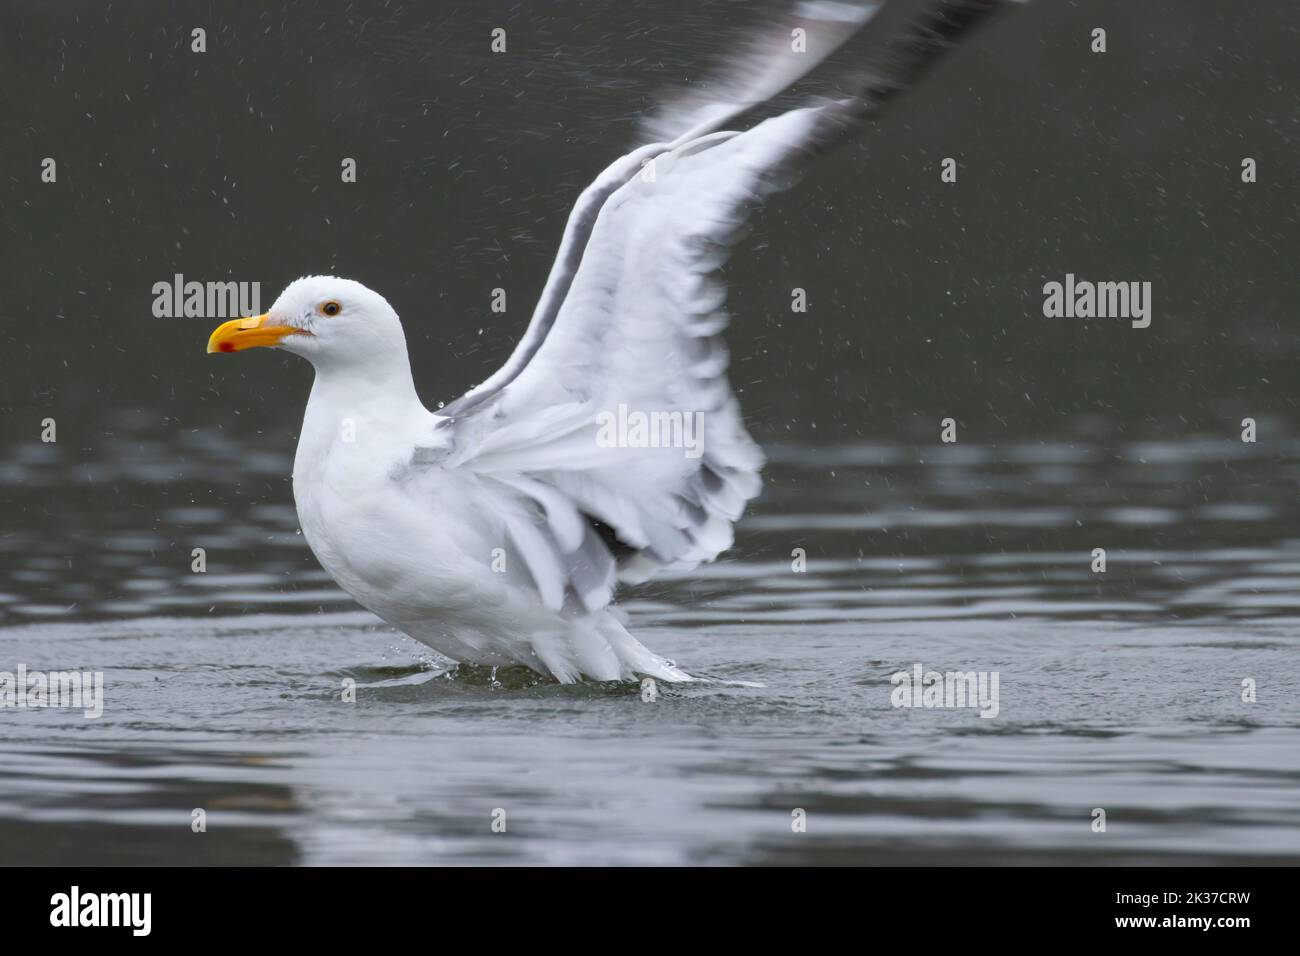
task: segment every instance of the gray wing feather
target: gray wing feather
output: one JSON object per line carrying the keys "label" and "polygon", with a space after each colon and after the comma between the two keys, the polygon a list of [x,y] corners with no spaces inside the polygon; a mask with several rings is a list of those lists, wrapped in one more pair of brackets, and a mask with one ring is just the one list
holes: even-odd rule
{"label": "gray wing feather", "polygon": [[[499,372],[440,413],[454,420],[454,449],[440,457],[444,467],[465,467],[500,485],[508,514],[507,532],[548,606],[593,609],[609,603],[617,578],[639,581],[663,568],[688,568],[713,558],[732,543],[732,526],[760,488],[761,453],[746,432],[727,379],[725,285],[716,273],[744,232],[748,214],[766,195],[789,186],[812,159],[842,141],[875,116],[978,23],[1010,0],[941,0],[892,39],[878,63],[855,79],[855,96],[775,116],[745,132],[693,135],[729,109],[676,111],[691,133],[673,143],[646,146],[612,165],[584,192],[569,220],[556,264],[524,338]],[[598,418],[626,406],[704,416],[702,451],[697,457],[683,456],[680,450],[600,447]],[[616,560],[609,532],[632,553]],[[637,175],[651,162],[654,175]]]}

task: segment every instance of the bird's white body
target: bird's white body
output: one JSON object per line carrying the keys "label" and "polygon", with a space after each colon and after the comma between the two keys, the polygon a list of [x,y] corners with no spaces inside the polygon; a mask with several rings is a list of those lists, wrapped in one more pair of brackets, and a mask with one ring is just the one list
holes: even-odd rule
{"label": "bird's white body", "polygon": [[[547,608],[530,585],[527,569],[512,562],[500,512],[516,504],[490,481],[469,469],[442,466],[412,467],[412,449],[420,448],[426,454],[451,450],[446,418],[427,411],[417,398],[403,349],[391,355],[391,365],[359,376],[350,365],[321,362],[307,406],[294,463],[293,488],[300,524],[307,542],[324,569],[356,600],[388,623],[456,661],[495,666],[521,665],[562,678],[625,679],[641,673],[667,680],[687,680],[686,674],[633,640],[610,609],[583,610]],[[338,294],[339,279],[308,279],[301,282],[327,284],[319,295]]]}

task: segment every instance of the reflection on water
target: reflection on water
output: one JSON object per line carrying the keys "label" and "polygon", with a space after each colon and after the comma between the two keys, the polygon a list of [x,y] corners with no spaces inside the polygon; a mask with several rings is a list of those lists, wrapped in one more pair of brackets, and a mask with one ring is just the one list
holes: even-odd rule
{"label": "reflection on water", "polygon": [[[1300,439],[1253,445],[1227,439],[1102,446],[1040,443],[1000,447],[851,445],[828,448],[772,447],[765,494],[745,520],[738,546],[722,563],[640,591],[632,606],[674,622],[744,620],[793,621],[1000,617],[1256,617],[1294,613],[1300,602],[1292,583],[1300,566]],[[7,522],[0,543],[0,621],[339,609],[352,605],[313,561],[298,530],[288,477],[291,466],[288,438],[234,441],[216,429],[179,433],[176,449],[121,434],[91,450],[28,442],[14,447],[0,470]],[[1094,548],[1106,549],[1107,573],[1091,573]],[[193,548],[204,548],[207,573],[191,573]],[[807,573],[791,574],[793,549],[805,550]]]}
{"label": "reflection on water", "polygon": [[[0,668],[104,670],[107,701],[101,720],[59,710],[0,710],[0,862],[256,863],[1105,862],[1300,861],[1300,665],[1297,661],[1300,442],[1040,443],[996,447],[772,446],[767,486],[727,562],[636,590],[623,604],[647,642],[701,674],[761,684],[665,688],[646,704],[636,688],[493,681],[451,672],[432,654],[361,612],[317,568],[295,526],[285,439],[231,440],[218,431],[182,432],[173,448],[121,429],[99,447],[21,444],[5,455],[0,484],[8,520],[0,540]],[[992,670],[1002,675],[998,718],[951,710],[894,710],[889,676],[917,662],[934,670]],[[191,572],[192,548],[206,549],[207,573]],[[807,811],[807,833],[791,832],[792,809]],[[1092,811],[1107,810],[1107,833],[1091,832]],[[1106,549],[1107,572],[1092,573],[1093,548]],[[1257,681],[1258,702],[1241,701],[1244,678]],[[207,812],[207,833],[191,832],[194,809]],[[490,830],[495,809],[507,811],[507,833]],[[357,682],[356,704],[341,702],[344,681]],[[791,570],[801,548],[807,571]]]}

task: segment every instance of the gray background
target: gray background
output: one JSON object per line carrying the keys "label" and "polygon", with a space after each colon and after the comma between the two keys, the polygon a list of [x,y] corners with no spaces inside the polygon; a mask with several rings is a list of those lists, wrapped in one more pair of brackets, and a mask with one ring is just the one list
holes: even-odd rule
{"label": "gray background", "polygon": [[[204,356],[210,320],[153,318],[151,285],[181,271],[188,279],[261,281],[264,308],[297,275],[333,271],[385,293],[406,322],[419,388],[429,404],[455,397],[498,365],[527,320],[574,197],[595,174],[634,143],[638,119],[663,88],[698,76],[750,8],[738,2],[410,3],[61,3],[9,0],[0,14],[3,288],[0,305],[4,427],[10,440],[30,441],[46,414],[74,424],[87,442],[125,420],[148,432],[217,423],[239,431],[296,431],[311,369],[286,355]],[[975,39],[857,143],[821,163],[798,188],[771,201],[731,264],[733,378],[758,438],[932,440],[940,416],[957,416],[970,439],[996,443],[1036,436],[1228,435],[1243,415],[1286,422],[1294,416],[1297,97],[1299,12],[1294,3],[1189,1],[1067,3],[1038,0]],[[1068,272],[1096,280],[1151,280],[1155,321],[1142,332],[1117,319],[1044,319],[1041,285]],[[937,168],[945,155],[959,159],[959,183],[942,185]],[[1089,52],[1091,27],[1109,28],[1109,53]],[[789,313],[791,287],[808,289],[809,313]],[[490,54],[489,31],[506,27],[510,52]],[[1258,159],[1259,183],[1240,183],[1241,157]],[[39,183],[40,160],[58,159],[58,184]],[[359,182],[340,183],[340,159],[357,158]],[[508,289],[510,312],[490,312],[491,289]],[[190,52],[191,27],[207,29],[208,52]]]}

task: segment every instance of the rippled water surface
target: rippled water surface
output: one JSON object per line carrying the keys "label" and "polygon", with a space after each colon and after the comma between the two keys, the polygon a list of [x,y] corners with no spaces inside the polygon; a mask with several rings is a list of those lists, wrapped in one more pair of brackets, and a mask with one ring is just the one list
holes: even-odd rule
{"label": "rippled water surface", "polygon": [[[94,446],[15,445],[0,471],[8,521],[0,541],[0,669],[103,671],[106,703],[99,720],[69,710],[0,710],[0,863],[493,863],[1300,862],[1300,507],[1300,442],[1031,443],[1002,446],[772,446],[766,493],[744,521],[728,561],[627,595],[631,626],[647,643],[693,670],[731,683],[665,688],[649,703],[634,686],[553,686],[518,675],[457,671],[359,609],[319,571],[297,530],[289,483],[288,435],[237,441],[216,430],[182,431],[170,446],[139,438],[160,428],[125,425]],[[891,707],[891,675],[919,663],[926,669],[998,672],[999,713]],[[193,548],[206,549],[207,572],[191,571]],[[1092,572],[1093,548],[1106,549],[1106,573]],[[191,832],[194,809],[206,810],[207,833]],[[341,701],[345,679],[357,682],[356,703]],[[1106,810],[1106,832],[1092,832],[1094,809]],[[1257,701],[1242,701],[1244,679],[1256,681]],[[506,833],[492,832],[496,810],[505,810]],[[806,832],[793,832],[794,810],[806,813]]]}

